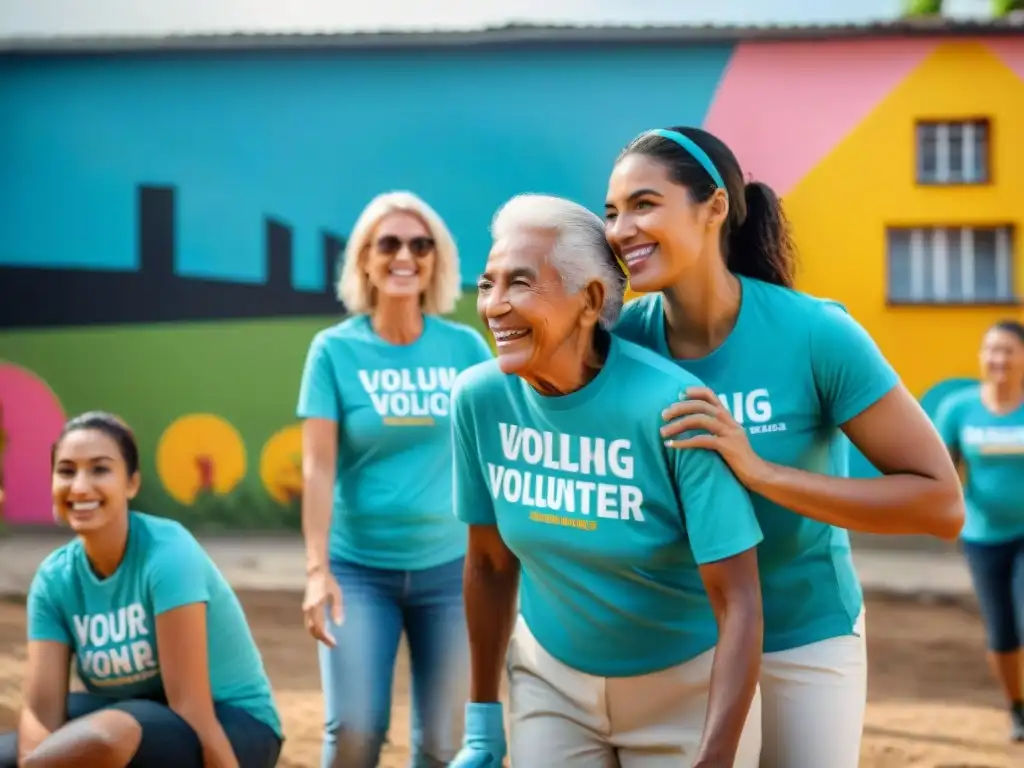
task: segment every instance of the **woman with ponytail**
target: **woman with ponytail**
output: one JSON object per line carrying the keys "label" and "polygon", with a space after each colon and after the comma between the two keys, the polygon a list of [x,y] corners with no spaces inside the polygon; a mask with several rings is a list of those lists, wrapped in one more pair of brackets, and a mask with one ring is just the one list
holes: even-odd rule
{"label": "woman with ponytail", "polygon": [[[646,295],[626,305],[615,333],[674,360],[708,386],[685,391],[678,402],[664,404],[662,436],[678,450],[710,449],[719,453],[750,492],[765,536],[758,555],[764,602],[765,636],[762,670],[762,768],[857,768],[866,696],[866,659],[862,594],[851,559],[847,529],[880,534],[926,534],[955,539],[963,522],[964,504],[956,470],[934,426],[863,328],[839,304],[792,290],[795,255],[778,198],[766,184],[745,181],[736,157],[723,142],[699,128],[674,128],[645,132],[624,148],[611,174],[606,205],[606,235],[616,254],[627,264],[632,290]],[[850,479],[845,435],[882,473],[875,479]]]}

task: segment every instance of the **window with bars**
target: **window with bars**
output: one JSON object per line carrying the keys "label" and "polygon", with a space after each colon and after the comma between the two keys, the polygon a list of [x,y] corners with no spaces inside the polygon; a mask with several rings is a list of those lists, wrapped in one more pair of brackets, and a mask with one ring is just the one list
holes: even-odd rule
{"label": "window with bars", "polygon": [[954,122],[919,122],[917,126],[917,181],[921,184],[937,185],[982,184],[989,182],[989,122],[984,120]]}
{"label": "window with bars", "polygon": [[1001,303],[1014,301],[1013,248],[1013,229],[1008,226],[994,227],[939,227],[893,228],[888,231],[888,300],[894,303],[950,304]]}

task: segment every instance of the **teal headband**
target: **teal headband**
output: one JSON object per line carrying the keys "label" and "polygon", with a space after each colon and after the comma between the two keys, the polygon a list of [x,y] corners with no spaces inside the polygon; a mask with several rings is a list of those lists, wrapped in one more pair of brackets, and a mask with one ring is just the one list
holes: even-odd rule
{"label": "teal headband", "polygon": [[681,133],[662,129],[654,129],[646,132],[640,136],[655,135],[673,141],[684,149],[700,164],[715,183],[717,187],[726,190],[726,186],[722,177],[707,153],[690,138]]}

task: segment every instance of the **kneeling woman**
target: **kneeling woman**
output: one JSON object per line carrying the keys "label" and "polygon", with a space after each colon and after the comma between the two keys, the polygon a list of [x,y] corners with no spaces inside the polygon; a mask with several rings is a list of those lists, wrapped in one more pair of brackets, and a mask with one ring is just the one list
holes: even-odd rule
{"label": "kneeling woman", "polygon": [[[0,747],[0,766],[119,768],[273,768],[282,747],[280,722],[260,656],[237,597],[195,538],[180,523],[128,510],[140,484],[138,447],[130,430],[114,415],[90,412],[68,422],[53,451],[53,497],[56,514],[73,529],[77,537],[51,554],[38,568],[28,597],[28,665],[19,730]],[[74,654],[86,692],[68,693],[70,656]]]}
{"label": "kneeling woman", "polygon": [[[673,398],[697,379],[653,353],[608,334],[621,309],[626,279],[603,236],[603,221],[569,200],[523,195],[505,204],[492,225],[494,243],[479,288],[479,310],[496,339],[499,358],[468,369],[456,381],[453,404],[456,515],[471,526],[464,589],[471,649],[472,683],[464,746],[452,768],[498,765],[506,750],[498,685],[507,647],[510,676],[510,751],[513,765],[531,768],[654,768],[688,766],[757,766],[760,743],[760,714],[757,692],[763,626],[755,549],[762,537],[748,496],[716,452],[674,451],[662,444],[656,403]],[[520,571],[522,575],[521,619],[514,621]]]}

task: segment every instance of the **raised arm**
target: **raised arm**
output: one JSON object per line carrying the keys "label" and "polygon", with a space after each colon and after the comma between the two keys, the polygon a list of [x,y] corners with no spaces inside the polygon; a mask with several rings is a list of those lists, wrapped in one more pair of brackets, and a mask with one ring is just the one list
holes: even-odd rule
{"label": "raised arm", "polygon": [[833,478],[777,466],[764,467],[749,487],[775,502],[804,515],[848,529],[881,534],[926,534],[945,539],[956,539],[964,521],[964,502],[959,478],[942,439],[919,403],[907,390],[866,331],[839,306],[824,306],[812,331],[810,354],[822,411],[827,423],[838,425],[864,456],[882,473],[881,477],[866,479]]}
{"label": "raised arm", "polygon": [[666,438],[690,429],[703,429],[710,433],[671,442],[677,448],[709,448],[720,453],[746,488],[798,514],[849,530],[880,534],[926,534],[945,539],[956,539],[963,522],[964,504],[959,478],[942,439],[915,398],[908,392],[865,331],[838,306],[824,309],[812,334],[811,359],[824,425],[838,425],[850,440],[883,475],[876,478],[846,478],[812,472],[764,461],[753,452],[745,431],[709,389],[699,387],[686,392],[687,400],[671,405],[663,414],[667,421],[679,419],[662,429]]}

